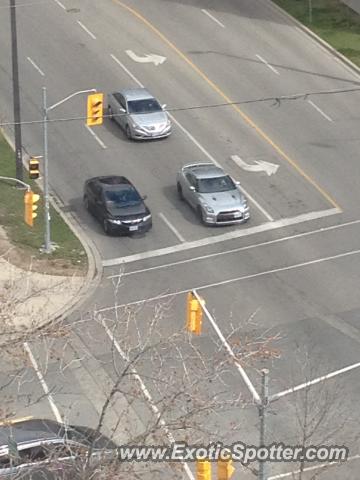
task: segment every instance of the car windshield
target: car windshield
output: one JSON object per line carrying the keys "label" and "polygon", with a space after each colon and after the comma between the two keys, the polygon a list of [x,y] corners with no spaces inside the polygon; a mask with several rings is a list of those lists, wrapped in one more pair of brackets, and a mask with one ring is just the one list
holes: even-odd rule
{"label": "car windshield", "polygon": [[105,199],[107,206],[115,208],[119,208],[137,204],[141,202],[142,200],[140,196],[137,191],[133,188],[125,188],[127,189],[110,190],[106,190],[104,193]]}
{"label": "car windshield", "polygon": [[227,191],[234,190],[236,187],[230,176],[223,176],[219,177],[209,178],[197,179],[198,188],[197,189],[199,193],[208,193],[223,192]]}
{"label": "car windshield", "polygon": [[140,100],[128,101],[128,112],[131,114],[142,114],[147,113],[158,112],[162,110],[160,104],[154,98],[150,99],[144,99]]}

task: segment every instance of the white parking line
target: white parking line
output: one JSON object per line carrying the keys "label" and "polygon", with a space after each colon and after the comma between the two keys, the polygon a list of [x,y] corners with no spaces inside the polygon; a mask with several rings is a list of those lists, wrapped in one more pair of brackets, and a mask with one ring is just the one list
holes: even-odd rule
{"label": "white parking line", "polygon": [[333,122],[332,118],[330,117],[321,110],[313,101],[309,100],[308,99],[308,103],[319,112],[322,116],[328,120],[328,121]]}
{"label": "white parking line", "polygon": [[106,149],[107,147],[97,135],[89,126],[85,124],[84,126],[86,127],[86,128],[99,144],[103,149]]}
{"label": "white parking line", "polygon": [[340,213],[338,209],[334,208],[333,209],[311,212],[294,217],[286,218],[271,222],[267,222],[256,226],[230,232],[211,237],[207,237],[193,241],[153,250],[127,256],[104,260],[102,262],[102,267],[107,267],[129,263],[145,259],[176,253],[194,248],[202,247],[222,242],[277,229],[333,215]]}
{"label": "white parking line", "polygon": [[139,87],[144,88],[144,87],[140,81],[130,72],[116,56],[112,54],[110,54],[111,58],[127,73],[130,77]]}
{"label": "white parking line", "polygon": [[66,7],[58,0],[54,0],[62,9],[66,10]]}
{"label": "white parking line", "polygon": [[96,37],[83,23],[78,20],[77,22],[91,38],[96,39]]}
{"label": "white parking line", "polygon": [[43,72],[33,60],[29,57],[27,57],[28,60],[32,65],[40,74],[40,75],[45,76],[45,74]]}
{"label": "white parking line", "polygon": [[[154,401],[150,393],[142,379],[135,368],[130,366],[128,373],[132,375],[138,383],[142,392],[152,411],[156,418],[157,418],[160,425],[163,429],[170,443],[173,444],[175,441],[175,439],[166,423],[163,418],[161,412]],[[124,361],[129,365],[131,365],[131,361],[123,351],[115,338],[113,334],[105,322],[103,320],[102,324],[105,330],[113,345],[119,354],[123,361]],[[181,461],[184,469],[190,480],[195,480],[193,475],[187,464],[183,461]]]}
{"label": "white parking line", "polygon": [[111,275],[107,277],[109,279],[116,278],[120,276],[128,276],[165,268],[169,268],[175,266],[194,262],[231,254],[274,244],[297,239],[300,238],[338,229],[344,227],[360,223],[360,219],[355,221],[347,222],[342,224],[325,227],[310,231],[284,237],[255,244],[253,244],[224,251],[217,252],[209,254],[185,259],[177,261],[154,266],[122,273],[119,275]]}
{"label": "white parking line", "polygon": [[293,270],[317,264],[348,257],[360,254],[360,249],[350,251],[330,256],[320,258],[286,266],[263,271],[255,273],[232,278],[216,282],[193,287],[191,286],[184,290],[175,291],[170,293],[160,295],[119,305],[115,306],[101,308],[96,312],[110,311],[125,307],[127,306],[143,304],[147,302],[156,301],[167,298],[185,294],[191,290],[205,290],[211,288],[217,287],[255,278]]}
{"label": "white parking line", "polygon": [[205,9],[201,9],[201,11],[205,14],[216,23],[223,28],[225,28],[225,25],[224,25],[217,19],[211,14],[206,10]]}
{"label": "white parking line", "polygon": [[[268,476],[266,480],[278,480],[291,477],[289,478],[293,479],[300,473],[304,472],[304,473],[317,470],[320,470],[324,468],[327,468],[345,463],[343,462],[328,462],[328,463],[316,465],[315,466],[307,467],[301,470],[292,471],[285,473],[269,477]],[[358,460],[360,459],[360,455],[354,455],[354,456],[347,458],[346,462],[348,462],[354,460]],[[317,478],[318,474],[314,476],[310,478]]]}
{"label": "white parking line", "polygon": [[184,242],[186,241],[185,239],[171,223],[165,216],[164,214],[160,212],[158,215],[175,235],[180,241],[180,242]]}
{"label": "white parking line", "polygon": [[27,342],[24,342],[24,347],[29,357],[31,363],[34,369],[42,387],[45,394],[50,404],[52,410],[56,419],[59,423],[63,423],[61,415],[53,399],[53,397],[41,372],[35,359],[29,346]]}
{"label": "white parking line", "polygon": [[240,365],[239,361],[233,351],[231,347],[225,338],[212,315],[203,303],[201,298],[198,294],[196,290],[192,290],[198,300],[202,304],[202,308],[207,318],[211,324],[226,350],[230,356],[234,361],[234,363],[245,383],[253,397],[256,403],[261,404],[261,399],[259,395],[242,366]]}
{"label": "white parking line", "polygon": [[[198,142],[190,132],[177,121],[173,115],[168,112],[168,114],[171,119],[185,134],[200,150],[210,161],[216,165],[221,168],[221,166],[209,152]],[[242,187],[243,192],[248,198],[260,211],[268,220],[272,221],[273,219],[246,190]],[[132,79],[135,82],[142,88],[144,87],[139,80],[124,66],[120,60],[116,58],[112,53],[110,55]]]}
{"label": "white parking line", "polygon": [[256,54],[255,56],[260,60],[269,68],[275,73],[278,75],[280,75],[280,73],[271,65],[262,57],[260,55]]}

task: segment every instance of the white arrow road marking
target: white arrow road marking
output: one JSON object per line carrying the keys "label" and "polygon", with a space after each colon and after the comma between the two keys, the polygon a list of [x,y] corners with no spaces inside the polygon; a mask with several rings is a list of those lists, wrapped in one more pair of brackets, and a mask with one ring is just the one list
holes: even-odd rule
{"label": "white arrow road marking", "polygon": [[132,50],[126,50],[125,53],[134,61],[140,63],[153,63],[157,66],[160,64],[164,63],[166,61],[166,57],[154,54],[147,54],[144,56],[139,56],[135,54]]}
{"label": "white arrow road marking", "polygon": [[248,164],[237,155],[232,155],[231,158],[238,166],[247,171],[254,172],[259,172],[263,171],[267,173],[268,176],[272,176],[271,175],[276,173],[279,167],[279,165],[264,161],[260,160],[255,160],[255,166],[253,163],[252,165]]}

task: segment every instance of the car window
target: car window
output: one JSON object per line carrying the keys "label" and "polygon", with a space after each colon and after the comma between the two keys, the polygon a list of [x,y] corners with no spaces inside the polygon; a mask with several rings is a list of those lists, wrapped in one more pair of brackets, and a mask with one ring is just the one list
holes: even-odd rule
{"label": "car window", "polygon": [[157,112],[162,110],[160,104],[154,99],[143,99],[141,100],[136,100],[128,101],[128,109],[129,113],[136,114],[136,113],[140,114],[147,113]]}
{"label": "car window", "polygon": [[122,207],[131,205],[136,204],[142,201],[141,197],[135,189],[125,188],[127,189],[113,190],[104,190],[104,197],[107,205],[115,207]]}
{"label": "car window", "polygon": [[115,98],[122,108],[126,110],[126,103],[124,97],[119,93],[115,93],[114,95],[114,99]]}
{"label": "car window", "polygon": [[223,192],[236,189],[236,187],[230,176],[223,176],[219,177],[211,178],[198,179],[198,189],[199,193],[208,193]]}
{"label": "car window", "polygon": [[196,181],[195,177],[190,173],[188,173],[185,175],[191,187],[192,186],[196,188]]}

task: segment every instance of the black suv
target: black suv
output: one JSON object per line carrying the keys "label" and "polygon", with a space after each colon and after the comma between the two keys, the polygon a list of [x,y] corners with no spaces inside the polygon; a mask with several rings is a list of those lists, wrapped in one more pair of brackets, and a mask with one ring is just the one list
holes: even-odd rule
{"label": "black suv", "polygon": [[152,226],[152,219],[150,211],[144,202],[146,197],[141,197],[139,193],[131,182],[126,178],[122,176],[101,176],[92,178],[86,181],[84,187],[84,205],[102,224],[105,233],[109,235],[113,233],[126,234],[140,232],[147,232]]}

